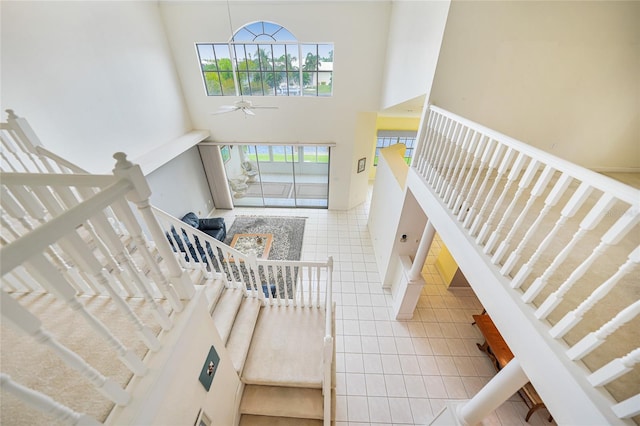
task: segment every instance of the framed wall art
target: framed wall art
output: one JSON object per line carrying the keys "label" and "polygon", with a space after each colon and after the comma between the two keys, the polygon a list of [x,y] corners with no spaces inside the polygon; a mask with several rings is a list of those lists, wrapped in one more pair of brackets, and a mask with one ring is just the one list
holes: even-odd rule
{"label": "framed wall art", "polygon": [[357,173],[360,173],[364,171],[366,166],[366,157],[364,157],[358,160],[357,169]]}

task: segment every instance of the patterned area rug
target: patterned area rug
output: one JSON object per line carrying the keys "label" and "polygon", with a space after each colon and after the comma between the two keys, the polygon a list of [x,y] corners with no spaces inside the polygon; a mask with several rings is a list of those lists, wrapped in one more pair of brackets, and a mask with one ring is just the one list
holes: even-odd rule
{"label": "patterned area rug", "polygon": [[257,233],[264,234],[273,234],[273,241],[271,249],[268,256],[269,260],[300,260],[303,240],[306,217],[253,216],[237,216],[229,229],[225,240],[225,244],[230,245],[235,234]]}
{"label": "patterned area rug", "polygon": [[[237,216],[229,230],[224,242],[229,245],[232,241],[235,234],[272,234],[274,239],[268,256],[268,260],[300,260],[303,240],[306,217],[249,216]],[[274,297],[278,294],[282,296],[287,295],[291,298],[294,293],[293,289],[294,277],[298,274],[297,267],[287,272],[281,269],[271,270],[267,273],[261,265],[259,271],[259,282],[266,296],[270,291]],[[246,266],[232,264],[223,266],[229,279],[238,282],[242,280],[248,284],[253,281]]]}

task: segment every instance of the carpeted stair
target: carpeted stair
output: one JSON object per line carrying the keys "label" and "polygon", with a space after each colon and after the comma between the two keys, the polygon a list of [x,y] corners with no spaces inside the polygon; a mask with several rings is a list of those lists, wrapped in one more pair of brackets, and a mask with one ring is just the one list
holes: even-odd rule
{"label": "carpeted stair", "polygon": [[240,407],[240,425],[321,425],[323,417],[322,370],[323,341],[325,326],[325,315],[323,309],[291,306],[266,306],[261,309],[248,355],[241,377],[245,387]]}

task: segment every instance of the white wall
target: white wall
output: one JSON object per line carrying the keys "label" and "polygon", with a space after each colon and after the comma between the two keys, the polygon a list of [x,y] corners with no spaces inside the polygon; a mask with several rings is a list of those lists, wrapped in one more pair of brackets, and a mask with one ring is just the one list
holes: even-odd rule
{"label": "white wall", "polygon": [[329,206],[333,209],[346,209],[353,204],[352,195],[366,193],[367,180],[358,179],[355,191],[351,181],[358,178],[354,164],[358,155],[352,147],[357,136],[356,122],[358,112],[374,111],[378,109],[390,6],[390,2],[367,1],[324,2],[320,1],[298,2],[247,2],[231,1],[231,8],[234,30],[252,21],[262,20],[273,21],[286,27],[302,42],[333,42],[335,47],[334,84],[334,96],[325,98],[272,97],[256,100],[256,104],[279,106],[279,110],[260,110],[255,117],[246,118],[241,114],[209,115],[220,106],[235,101],[234,97],[208,97],[205,93],[194,44],[198,42],[226,42],[230,36],[226,2],[163,2],[160,6],[190,113],[196,128],[208,129],[216,142],[276,142],[284,144],[294,142],[336,142],[336,148],[332,152]]}
{"label": "white wall", "polygon": [[151,203],[162,210],[176,217],[180,218],[189,212],[193,212],[200,217],[205,217],[214,207],[209,187],[206,180],[206,176],[202,165],[202,161],[197,147],[193,147],[176,158],[148,175],[147,179],[152,190]]}
{"label": "white wall", "polygon": [[435,71],[450,3],[450,0],[436,0],[432,1],[392,1],[392,12],[390,22],[382,99],[381,107],[386,108],[412,99],[418,96],[426,94],[428,98]]}
{"label": "white wall", "polygon": [[112,153],[122,151],[134,158],[181,135],[192,128],[184,103],[156,3],[143,1],[119,2],[49,2],[21,1],[1,3],[2,93],[1,108],[14,108],[18,115],[26,117],[48,148],[92,172],[109,172],[114,164]]}
{"label": "white wall", "polygon": [[398,258],[393,255],[398,228],[405,199],[405,181],[409,166],[403,161],[404,147],[400,152],[395,145],[381,150],[374,183],[369,216],[367,224],[370,235],[379,273],[382,278],[383,287],[391,289],[394,279]]}
{"label": "white wall", "polygon": [[454,1],[451,5],[430,101],[439,106],[585,167],[596,169],[621,170],[640,170],[640,2],[532,2]]}

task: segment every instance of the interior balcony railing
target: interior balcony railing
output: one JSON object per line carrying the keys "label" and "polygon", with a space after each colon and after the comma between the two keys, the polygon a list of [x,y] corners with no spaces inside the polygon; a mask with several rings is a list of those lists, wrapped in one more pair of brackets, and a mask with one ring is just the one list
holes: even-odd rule
{"label": "interior balcony railing", "polygon": [[424,212],[440,234],[441,228],[450,228],[443,238],[536,389],[559,424],[633,424],[639,420],[640,408],[640,318],[640,298],[637,266],[640,261],[640,191],[602,175],[571,163],[435,106],[426,110],[419,136],[419,145],[408,178],[408,188],[422,195]]}

